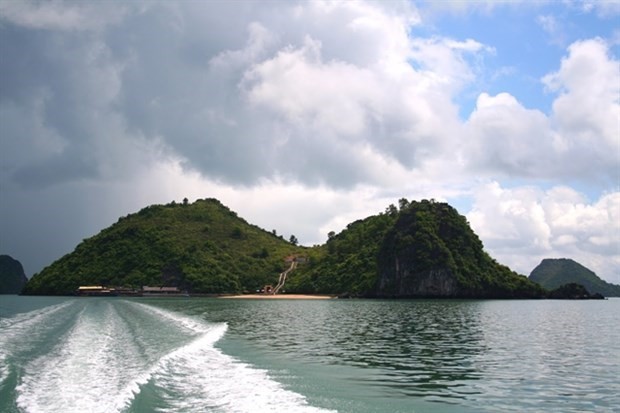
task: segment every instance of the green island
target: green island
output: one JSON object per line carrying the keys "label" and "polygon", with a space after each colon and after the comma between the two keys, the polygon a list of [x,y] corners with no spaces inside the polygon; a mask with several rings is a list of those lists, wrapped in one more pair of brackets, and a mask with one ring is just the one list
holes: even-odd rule
{"label": "green island", "polygon": [[594,272],[572,259],[564,258],[553,259],[549,258],[542,260],[540,264],[530,273],[529,279],[540,284],[545,288],[551,290],[557,289],[567,284],[572,283],[581,285],[589,292],[593,294],[599,294],[608,297],[620,297],[620,285],[616,285],[605,281],[598,277]]}
{"label": "green island", "polygon": [[402,198],[398,206],[389,205],[384,212],[352,223],[339,233],[330,232],[325,244],[312,247],[299,246],[294,234],[288,240],[274,231],[267,231],[249,223],[215,199],[201,199],[196,201],[150,206],[124,217],[95,236],[84,240],[71,252],[34,275],[25,286],[22,294],[59,295],[73,294],[82,286],[111,286],[130,291],[146,286],[172,287],[193,294],[244,294],[269,291],[273,293],[328,294],[345,297],[410,298],[547,298],[550,292],[539,284],[497,262],[484,251],[482,242],[470,227],[466,219],[448,204],[432,200],[410,201]]}

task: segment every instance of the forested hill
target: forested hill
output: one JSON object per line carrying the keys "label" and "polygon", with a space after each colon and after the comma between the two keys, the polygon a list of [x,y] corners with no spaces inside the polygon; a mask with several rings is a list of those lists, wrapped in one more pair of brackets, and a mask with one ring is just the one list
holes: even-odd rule
{"label": "forested hill", "polygon": [[448,204],[431,201],[411,202],[401,198],[398,208],[392,205],[384,213],[354,222],[339,234],[331,234],[327,243],[318,250],[316,258],[306,267],[291,275],[291,287],[302,292],[318,292],[343,293],[354,296],[393,297],[452,297],[513,298],[544,297],[546,293],[543,288],[495,261],[483,249],[482,243],[469,226],[467,220]]}
{"label": "forested hill", "polygon": [[249,224],[215,199],[205,199],[190,203],[185,202],[149,206],[136,213],[122,218],[115,224],[79,244],[73,252],[63,257],[33,276],[25,290],[25,294],[71,294],[81,285],[99,285],[137,287],[148,285],[157,286],[176,286],[197,293],[219,293],[252,291],[274,281],[285,267],[284,258],[295,253],[303,255],[305,248],[297,246],[270,232]]}
{"label": "forested hill", "polygon": [[571,259],[563,258],[559,259],[544,259],[530,274],[529,279],[539,284],[548,289],[555,289],[563,285],[571,283],[577,283],[583,285],[591,294],[598,293],[607,296],[620,297],[620,285],[611,284],[601,279],[591,270]]}
{"label": "forested hill", "polygon": [[385,212],[350,224],[340,234],[330,233],[326,244],[310,248],[298,247],[293,236],[290,241],[248,223],[213,198],[189,203],[150,206],[121,219],[115,224],[79,244],[73,252],[61,258],[32,278],[26,287],[25,294],[71,294],[79,285],[99,285],[137,287],[146,285],[179,287],[193,293],[235,293],[255,290],[267,284],[276,284],[279,273],[289,266],[284,260],[291,256],[304,257],[303,262],[289,276],[283,289],[289,292],[322,293],[370,297],[484,297],[507,298],[543,297],[545,292],[543,288],[494,261],[486,252],[464,217],[448,204],[431,201],[409,202],[402,198],[398,207],[390,205]]}

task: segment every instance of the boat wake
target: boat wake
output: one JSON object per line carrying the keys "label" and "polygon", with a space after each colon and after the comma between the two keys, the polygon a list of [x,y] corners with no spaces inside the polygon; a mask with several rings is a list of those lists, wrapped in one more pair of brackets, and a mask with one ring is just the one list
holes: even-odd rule
{"label": "boat wake", "polygon": [[[15,389],[15,404],[22,412],[90,412],[97,413],[120,412],[220,412],[224,413],[261,412],[289,412],[310,413],[327,411],[309,405],[302,395],[287,389],[269,376],[268,372],[239,361],[216,348],[214,344],[226,334],[226,323],[215,324],[153,306],[124,300],[95,300],[74,301],[63,305],[23,315],[23,320],[3,321],[14,338],[32,329],[58,329],[59,333],[50,343],[48,349],[35,357],[31,357],[18,374],[20,378]],[[48,322],[58,311],[72,309],[73,319],[70,325],[63,329]],[[0,353],[0,365],[4,369],[11,354]],[[0,370],[0,378],[8,376],[8,371]],[[0,341],[0,349],[4,349],[5,335]]]}
{"label": "boat wake", "polygon": [[45,339],[45,334],[54,329],[58,328],[59,320],[58,316],[60,312],[70,306],[71,302],[61,303],[25,313],[21,313],[9,318],[0,318],[0,389],[4,387],[5,383],[11,372],[11,366],[16,364],[21,354],[29,350],[39,342]]}

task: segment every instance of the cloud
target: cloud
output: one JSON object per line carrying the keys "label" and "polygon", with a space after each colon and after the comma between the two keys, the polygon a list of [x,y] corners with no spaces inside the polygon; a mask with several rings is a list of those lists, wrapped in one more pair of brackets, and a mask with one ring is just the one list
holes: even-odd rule
{"label": "cloud", "polygon": [[82,31],[99,30],[110,24],[119,22],[127,12],[129,8],[129,3],[94,2],[48,1],[25,0],[21,1],[3,0],[0,3],[0,16],[4,19],[19,25],[35,29],[66,30],[77,30]]}
{"label": "cloud", "polygon": [[582,11],[587,13],[594,12],[599,16],[605,18],[609,18],[620,14],[620,4],[616,1],[607,1],[585,0],[581,0],[579,1],[573,1],[574,5],[582,10]]}
{"label": "cloud", "polygon": [[536,20],[537,22],[550,37],[550,42],[559,46],[564,47],[566,46],[567,36],[566,31],[565,33],[564,23],[553,14],[549,14],[545,15],[539,15]]}
{"label": "cloud", "polygon": [[[572,43],[555,71],[541,80],[554,102],[551,111],[527,107],[511,91],[479,93],[474,111],[463,121],[458,104],[472,86],[485,84],[485,57],[501,55],[474,37],[462,39],[418,35],[426,30],[417,5],[410,2],[131,2],[120,5],[109,2],[0,2],[0,56],[0,105],[2,198],[12,201],[0,203],[3,246],[8,233],[24,252],[33,242],[29,234],[42,234],[36,246],[39,266],[69,251],[79,240],[150,203],[168,203],[171,199],[217,197],[251,222],[286,234],[293,233],[304,243],[324,242],[326,232],[340,230],[351,221],[379,212],[402,197],[411,199],[430,198],[460,202],[464,214],[473,201],[472,222],[477,221],[483,239],[520,268],[530,270],[529,245],[535,254],[571,253],[582,242],[591,263],[599,256],[598,268],[608,268],[615,238],[597,226],[607,218],[593,213],[615,207],[613,195],[590,204],[564,184],[579,180],[595,192],[617,190],[619,65],[608,43],[598,38]],[[534,185],[556,181],[554,193],[531,187],[503,189],[503,177]],[[560,212],[572,205],[579,221],[563,223]],[[592,231],[576,231],[579,222],[592,222]],[[508,245],[513,245],[521,258],[509,258]],[[494,228],[484,223],[492,216],[502,224]],[[491,13],[499,4],[474,6]],[[498,180],[497,187],[479,185],[489,180]],[[21,214],[19,205],[28,203],[27,214]],[[495,201],[507,209],[496,210]]]}
{"label": "cloud", "polygon": [[618,179],[618,157],[620,129],[618,118],[620,111],[620,73],[617,69],[620,62],[610,55],[607,44],[599,38],[573,43],[568,49],[568,54],[562,61],[559,70],[543,77],[542,81],[549,91],[558,94],[553,103],[552,113],[548,115],[539,110],[525,108],[514,96],[504,92],[493,97],[483,92],[478,98],[476,107],[465,125],[467,140],[463,142],[463,157],[469,160],[470,169],[478,172],[487,170],[513,177],[537,177],[541,179],[562,179],[571,180],[590,179],[604,187],[615,187]]}
{"label": "cloud", "polygon": [[467,217],[476,233],[484,240],[485,246],[493,257],[526,275],[544,258],[556,258],[565,257],[572,258],[596,272],[599,276],[615,283],[620,283],[620,200],[620,192],[606,193],[594,202],[589,202],[584,195],[568,187],[556,186],[544,191],[535,187],[528,186],[505,188],[495,181],[477,188],[474,195],[474,204]]}
{"label": "cloud", "polygon": [[602,169],[613,175],[617,166],[617,152],[620,133],[618,118],[620,111],[620,61],[610,57],[608,46],[602,39],[592,39],[573,43],[568,49],[569,55],[563,59],[559,70],[544,77],[543,82],[552,91],[560,93],[554,102],[552,118],[566,146],[566,151],[582,158],[585,150],[594,159],[586,159],[590,166],[594,160],[602,163]]}
{"label": "cloud", "polygon": [[[8,73],[0,103],[7,111],[16,105],[24,116],[37,108],[37,123],[57,144],[56,152],[23,162],[11,175],[23,185],[50,185],[75,179],[102,179],[108,169],[131,170],[131,159],[109,150],[113,144],[128,148],[151,141],[202,174],[231,184],[254,185],[262,179],[287,179],[313,185],[351,187],[365,182],[384,183],[387,170],[417,169],[434,160],[431,154],[442,151],[458,123],[457,109],[451,98],[473,76],[464,55],[478,53],[484,47],[471,39],[463,42],[439,38],[425,40],[409,38],[409,26],[420,19],[408,4],[313,2],[269,5],[273,12],[248,2],[242,11],[226,3],[153,4],[148,7],[131,7],[113,19],[101,19],[110,23],[85,36],[70,30],[86,27],[80,23],[94,14],[95,7],[56,3],[45,6],[28,2],[23,6],[37,11],[30,21],[25,10],[6,6],[3,53],[15,58],[3,60],[3,73]],[[50,22],[44,15],[66,16],[64,24]],[[227,20],[232,35],[222,35],[221,20]],[[26,56],[16,45],[26,45],[30,53]],[[51,33],[31,31],[44,26]]]}
{"label": "cloud", "polygon": [[475,111],[471,115],[467,122],[466,127],[468,140],[463,145],[465,156],[473,170],[490,170],[513,176],[539,176],[543,173],[550,174],[549,168],[556,167],[547,163],[547,158],[555,153],[553,132],[546,115],[538,110],[526,109],[511,95],[505,92],[493,97],[483,92],[478,98]]}

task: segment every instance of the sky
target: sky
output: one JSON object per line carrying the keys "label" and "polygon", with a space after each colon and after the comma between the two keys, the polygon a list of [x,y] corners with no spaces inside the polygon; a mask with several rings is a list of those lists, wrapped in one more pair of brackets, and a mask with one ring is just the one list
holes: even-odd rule
{"label": "sky", "polygon": [[620,1],[156,1],[66,1],[0,0],[0,252],[22,261],[28,277],[74,249],[79,242],[148,205],[215,197],[249,222],[309,246],[326,242],[328,232],[342,230],[352,221],[382,212],[400,199],[447,201],[465,216],[491,256],[525,276],[545,258],[573,258],[607,281],[620,283]]}

